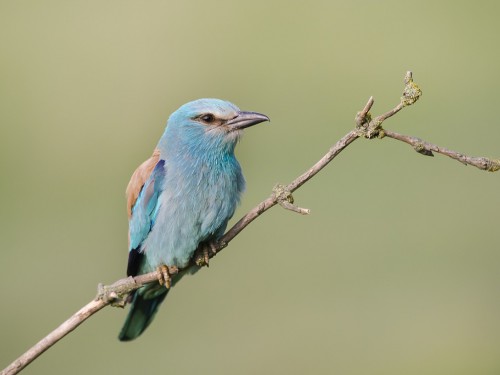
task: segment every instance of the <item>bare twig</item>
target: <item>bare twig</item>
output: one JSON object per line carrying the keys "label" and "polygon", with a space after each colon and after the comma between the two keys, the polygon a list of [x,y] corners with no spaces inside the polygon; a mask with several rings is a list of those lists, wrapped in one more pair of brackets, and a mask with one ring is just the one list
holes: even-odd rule
{"label": "bare twig", "polygon": [[369,139],[376,137],[382,138],[384,135],[384,131],[381,126],[384,121],[399,112],[404,108],[413,104],[421,97],[422,93],[418,85],[414,83],[412,76],[412,72],[408,71],[406,74],[404,79],[405,85],[401,99],[399,104],[387,112],[372,119],[371,115],[369,112],[374,103],[373,97],[370,97],[363,110],[357,114],[355,118],[356,128],[360,136]]}
{"label": "bare twig", "polygon": [[[148,283],[158,282],[158,276],[156,271],[150,273],[122,279],[108,286],[99,285],[99,292],[95,300],[89,303],[30,349],[1,372],[0,375],[11,375],[16,374],[53,345],[92,315],[107,305],[122,306],[128,293]],[[336,143],[321,160],[303,174],[286,186],[282,187],[284,193],[293,201],[291,194],[320,171],[343,150],[351,143],[359,137],[356,131],[351,131]],[[284,198],[279,194],[273,193],[270,197],[260,203],[239,220],[219,241],[215,248],[216,252],[209,255],[210,259],[217,254],[249,224],[264,212],[280,202]],[[191,266],[205,263],[200,258],[205,255],[199,250],[193,258]],[[308,210],[296,207],[300,213],[308,213]],[[169,271],[173,274],[179,271],[172,267]]]}
{"label": "bare twig", "polygon": [[360,113],[359,111],[355,118],[355,120],[357,127],[361,127],[367,122],[370,120],[369,112],[374,103],[374,99],[372,95]]}
{"label": "bare twig", "polygon": [[[278,185],[274,188],[272,195],[260,203],[239,220],[232,228],[228,230],[215,246],[215,251],[210,253],[210,259],[218,253],[247,226],[264,212],[277,204],[289,210],[303,214],[308,214],[310,210],[294,206],[292,193],[312,178],[348,146],[361,136],[370,139],[376,137],[382,138],[385,136],[408,143],[421,153],[431,156],[433,151],[446,155],[460,161],[465,164],[470,164],[482,169],[493,171],[500,169],[500,161],[484,158],[472,158],[418,139],[382,129],[381,124],[387,119],[418,100],[421,95],[421,91],[413,81],[411,72],[407,72],[405,79],[405,87],[400,103],[389,111],[373,119],[369,112],[375,102],[371,96],[363,109],[355,116],[356,128],[348,133],[332,146],[328,152],[313,166],[286,186]],[[148,283],[158,282],[157,271],[146,274],[122,279],[108,286],[99,285],[99,291],[97,297],[81,309],[2,371],[0,375],[9,375],[16,374],[49,348],[99,310],[108,305],[124,307],[128,293]],[[197,251],[189,267],[204,264],[204,255],[202,251]],[[172,275],[179,271],[172,266],[169,271]]]}
{"label": "bare twig", "polygon": [[492,159],[485,157],[471,157],[463,154],[428,142],[416,137],[401,134],[388,130],[384,130],[384,135],[387,137],[404,142],[412,146],[418,153],[428,156],[434,156],[433,153],[438,153],[447,156],[464,164],[465,165],[471,165],[483,170],[493,172],[500,170],[500,160],[496,159]]}
{"label": "bare twig", "polygon": [[102,299],[98,299],[90,302],[79,310],[57,328],[41,340],[17,359],[1,372],[2,375],[12,374],[16,374],[61,339],[80,325],[88,318],[98,311],[105,307],[108,303]]}
{"label": "bare twig", "polygon": [[[12,375],[17,373],[92,315],[107,305],[122,306],[128,293],[146,284],[158,281],[157,271],[150,273],[122,279],[108,286],[99,285],[99,291],[96,299],[90,302],[52,332],[35,345],[1,372],[0,375]],[[356,131],[351,131],[334,145],[323,158],[307,171],[289,184],[281,187],[283,193],[293,202],[292,192],[296,190],[315,175],[351,143],[359,137]],[[210,259],[218,253],[248,225],[259,216],[285,198],[280,194],[273,193],[270,197],[260,203],[239,220],[219,241],[215,248],[216,252],[209,255]],[[205,263],[198,258],[205,256],[199,250],[192,260],[192,266]],[[308,210],[296,207],[300,213],[308,213]],[[169,271],[173,274],[179,271],[172,267]],[[288,200],[289,205],[293,204]]]}

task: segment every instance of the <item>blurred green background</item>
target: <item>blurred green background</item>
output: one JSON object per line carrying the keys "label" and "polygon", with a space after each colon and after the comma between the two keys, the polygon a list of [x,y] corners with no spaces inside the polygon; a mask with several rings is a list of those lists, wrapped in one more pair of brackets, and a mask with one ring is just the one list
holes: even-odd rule
{"label": "blurred green background", "polygon": [[[352,129],[356,112],[374,95],[374,115],[392,108],[400,98],[405,70],[412,70],[425,95],[417,104],[385,123],[386,127],[473,155],[500,157],[500,127],[497,114],[500,73],[498,2],[312,1],[0,1],[0,236],[3,244],[0,253],[0,369],[5,366],[95,296],[97,282],[109,283],[124,276],[127,259],[127,226],[124,192],[130,174],[151,152],[163,131],[167,116],[184,102],[202,97],[225,98],[243,108],[268,114],[273,121],[248,130],[237,151],[248,181],[247,192],[234,220],[269,195],[276,182],[288,183],[320,158],[335,141]],[[150,329],[137,341],[122,344],[116,339],[127,311],[109,308],[99,313],[24,370],[26,374],[159,374],[253,374],[257,373],[318,374],[500,374],[500,250],[498,244],[500,175],[482,172],[442,157],[424,158],[400,143],[387,139],[355,142],[323,172],[294,195],[298,204],[313,210],[307,218],[276,207],[253,223],[206,269],[180,283],[170,295]]]}

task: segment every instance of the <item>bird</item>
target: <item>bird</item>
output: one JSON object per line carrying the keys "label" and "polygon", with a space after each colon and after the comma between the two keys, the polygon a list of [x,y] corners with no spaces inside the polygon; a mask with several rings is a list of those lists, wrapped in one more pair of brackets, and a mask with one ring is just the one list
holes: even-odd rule
{"label": "bird", "polygon": [[[134,171],[126,190],[129,224],[129,248],[127,277],[157,271],[163,276],[166,287],[156,283],[146,285],[129,295],[130,309],[119,335],[119,341],[130,341],[141,335],[151,322],[170,289],[187,273],[195,273],[200,267],[191,264],[195,252],[201,248],[208,266],[207,252],[224,233],[228,222],[233,215],[245,188],[245,181],[240,165],[235,156],[235,147],[245,128],[270,120],[268,116],[256,112],[242,111],[235,105],[225,100],[209,98],[194,100],[183,105],[170,115],[164,132],[151,156]],[[178,268],[179,272],[171,276],[168,271],[169,267]]]}

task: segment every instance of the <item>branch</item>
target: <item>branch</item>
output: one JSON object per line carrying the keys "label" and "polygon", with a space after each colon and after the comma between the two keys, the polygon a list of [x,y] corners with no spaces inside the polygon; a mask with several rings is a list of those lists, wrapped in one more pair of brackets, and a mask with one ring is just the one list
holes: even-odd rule
{"label": "branch", "polygon": [[[129,293],[149,283],[158,282],[158,272],[150,273],[122,279],[108,286],[99,285],[99,291],[97,297],[77,312],[71,317],[3,370],[0,375],[11,375],[16,374],[44,352],[98,311],[108,305],[123,307],[126,302],[126,298]],[[343,150],[351,143],[359,137],[356,131],[351,131],[336,143],[320,161],[303,174],[286,186],[277,185],[272,195],[260,203],[239,220],[218,242],[209,257],[213,257],[229,244],[241,231],[260,215],[278,203],[288,209],[304,214],[308,213],[308,210],[293,205],[293,198],[291,194],[320,171]],[[204,256],[201,251],[197,251],[189,267],[194,266],[200,266],[204,264]],[[174,274],[180,271],[173,267],[169,267],[169,273]]]}
{"label": "branch", "polygon": [[[17,374],[40,355],[81,324],[87,319],[107,305],[121,307],[125,305],[126,297],[129,293],[149,283],[158,282],[158,273],[156,272],[121,279],[109,286],[99,285],[97,297],[77,312],[66,321],[36,344],[2,371],[0,375],[10,375]],[[293,207],[293,198],[291,194],[322,169],[351,143],[359,137],[356,131],[351,131],[334,145],[323,158],[307,171],[285,187],[278,185],[271,196],[257,205],[238,221],[219,241],[215,246],[215,251],[208,256],[213,257],[229,244],[241,231],[260,215],[277,204],[281,204],[291,198],[284,206]],[[204,264],[204,254],[198,250],[189,267],[194,265],[199,266]],[[180,271],[173,267],[169,267],[169,273],[174,274]],[[306,209],[296,208],[303,213],[309,213]]]}
{"label": "branch", "polygon": [[463,154],[428,142],[416,137],[409,136],[386,130],[384,130],[384,135],[387,137],[404,142],[410,145],[419,153],[426,156],[434,156],[433,152],[435,152],[447,156],[464,164],[465,165],[471,165],[485,171],[494,172],[500,170],[500,160],[496,159],[492,159],[485,157],[471,157]]}
{"label": "branch", "polygon": [[79,310],[57,328],[41,340],[12,363],[0,373],[1,375],[16,374],[61,339],[76,328],[88,318],[95,313],[105,307],[108,303],[101,299],[102,300],[93,300]]}
{"label": "branch", "polygon": [[[356,127],[335,143],[321,159],[309,169],[286,186],[277,184],[274,188],[271,196],[260,203],[251,210],[220,238],[209,257],[213,257],[221,251],[245,228],[254,220],[272,207],[278,204],[284,208],[302,214],[308,214],[309,210],[295,206],[292,193],[312,178],[353,142],[361,137],[369,139],[388,137],[405,142],[413,146],[417,151],[426,155],[432,155],[432,151],[444,154],[464,163],[474,165],[482,169],[493,171],[500,169],[500,161],[483,158],[472,158],[426,142],[414,137],[405,136],[397,133],[385,130],[381,126],[384,121],[418,100],[422,94],[420,88],[413,82],[411,72],[407,72],[405,79],[405,87],[399,104],[389,111],[373,119],[369,112],[375,102],[372,96],[355,118]],[[19,372],[40,355],[98,311],[108,305],[124,307],[129,293],[149,283],[158,282],[159,276],[157,272],[152,272],[147,274],[122,279],[108,286],[99,285],[97,297],[81,309],[2,371],[0,375],[11,375]],[[205,265],[205,258],[201,248],[195,254],[189,267]],[[180,271],[174,267],[169,267],[170,275]]]}

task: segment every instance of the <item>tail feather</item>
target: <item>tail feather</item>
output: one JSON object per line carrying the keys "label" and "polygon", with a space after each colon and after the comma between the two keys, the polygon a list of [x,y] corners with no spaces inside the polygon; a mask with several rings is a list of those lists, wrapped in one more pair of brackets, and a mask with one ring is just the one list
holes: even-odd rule
{"label": "tail feather", "polygon": [[147,298],[139,291],[134,294],[132,303],[128,315],[119,335],[119,341],[129,341],[138,337],[149,325],[153,319],[158,309],[158,308],[165,298],[168,290],[163,288],[164,292],[153,297]]}

